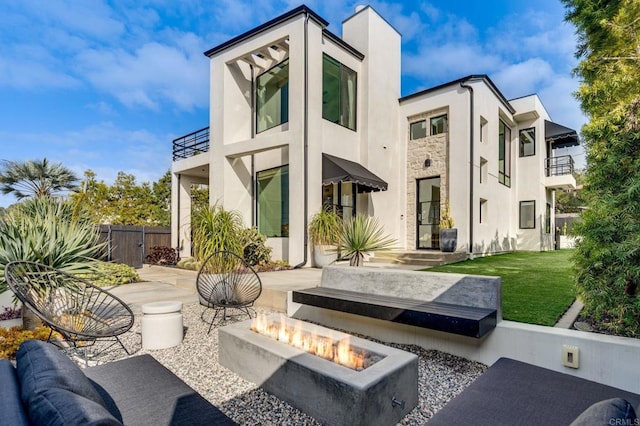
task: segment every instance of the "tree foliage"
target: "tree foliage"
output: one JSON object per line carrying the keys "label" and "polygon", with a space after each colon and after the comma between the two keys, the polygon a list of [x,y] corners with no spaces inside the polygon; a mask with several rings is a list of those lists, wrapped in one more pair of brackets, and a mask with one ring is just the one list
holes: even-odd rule
{"label": "tree foliage", "polygon": [[85,172],[81,191],[71,196],[75,202],[88,210],[96,223],[106,223],[124,225],[170,226],[171,173],[167,171],[158,181],[151,184],[144,182],[138,185],[134,176],[123,172],[119,172],[113,184],[109,186],[102,181],[98,182],[94,171],[89,170]]}
{"label": "tree foliage", "polygon": [[573,173],[576,179],[577,189],[570,191],[560,191],[556,193],[555,204],[557,213],[578,213],[582,211],[586,205],[582,188],[584,184],[584,170],[577,170]]}
{"label": "tree foliage", "polygon": [[6,160],[2,162],[0,173],[0,190],[4,195],[13,194],[18,200],[30,197],[35,197],[50,196],[66,190],[76,190],[78,179],[75,174],[60,163],[52,164],[45,158],[41,160],[28,160],[23,162]]}
{"label": "tree foliage", "polygon": [[588,206],[578,233],[583,236],[576,253],[577,288],[585,303],[587,311],[606,327],[628,335],[640,336],[640,302],[638,296],[638,284],[640,280],[640,34],[640,3],[636,0],[563,0],[567,9],[567,19],[577,27],[579,39],[577,54],[581,61],[575,72],[582,80],[577,96],[590,120],[582,129],[587,155],[584,195]]}

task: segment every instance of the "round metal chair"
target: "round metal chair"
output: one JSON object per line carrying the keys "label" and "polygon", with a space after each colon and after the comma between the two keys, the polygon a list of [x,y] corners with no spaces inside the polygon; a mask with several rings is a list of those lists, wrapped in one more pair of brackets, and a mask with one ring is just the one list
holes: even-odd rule
{"label": "round metal chair", "polygon": [[[113,344],[119,343],[127,354],[131,354],[117,337],[131,329],[134,322],[134,315],[129,306],[120,299],[106,291],[80,278],[46,265],[27,261],[10,262],[5,269],[5,278],[9,287],[23,304],[52,329],[49,340],[55,330],[74,348],[92,346],[98,339],[114,339]],[[87,361],[85,349],[85,361]]]}
{"label": "round metal chair", "polygon": [[223,321],[227,320],[226,308],[234,308],[242,310],[251,318],[250,308],[261,294],[262,286],[260,278],[251,266],[241,257],[229,251],[218,251],[209,256],[202,265],[197,275],[196,284],[200,302],[205,308],[201,315],[202,321],[207,322],[204,317],[208,309],[212,309],[216,312],[210,322],[209,333],[220,311],[223,313]]}

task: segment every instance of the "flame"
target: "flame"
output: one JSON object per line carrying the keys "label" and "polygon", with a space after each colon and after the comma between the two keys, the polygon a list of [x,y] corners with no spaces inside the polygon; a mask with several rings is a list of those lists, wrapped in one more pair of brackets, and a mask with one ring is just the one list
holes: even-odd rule
{"label": "flame", "polygon": [[347,367],[357,370],[361,370],[365,368],[365,355],[364,351],[355,349],[351,346],[348,336],[335,343],[333,338],[329,336],[319,336],[314,332],[311,333],[302,331],[302,323],[298,320],[293,326],[287,325],[286,318],[282,313],[279,322],[271,321],[271,323],[265,314],[260,314],[252,320],[251,329],[253,331],[267,336],[312,354]]}

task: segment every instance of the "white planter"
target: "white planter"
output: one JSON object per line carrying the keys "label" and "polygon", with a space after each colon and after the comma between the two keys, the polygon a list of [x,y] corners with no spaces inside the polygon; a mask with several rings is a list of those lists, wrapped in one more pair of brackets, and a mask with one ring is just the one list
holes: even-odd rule
{"label": "white planter", "polygon": [[338,256],[337,251],[337,247],[332,245],[313,245],[313,263],[316,268],[321,268],[330,264],[336,261]]}

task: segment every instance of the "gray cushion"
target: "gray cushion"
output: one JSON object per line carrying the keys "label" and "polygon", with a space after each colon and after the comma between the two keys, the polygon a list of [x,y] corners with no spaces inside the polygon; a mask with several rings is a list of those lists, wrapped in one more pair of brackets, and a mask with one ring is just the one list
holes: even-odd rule
{"label": "gray cushion", "polygon": [[108,410],[101,405],[88,399],[67,390],[58,388],[50,388],[39,393],[30,399],[30,403],[28,407],[29,418],[32,423],[37,425],[58,426],[88,425],[103,426],[120,426],[123,424],[110,414]]}
{"label": "gray cushion", "polygon": [[573,421],[570,426],[600,426],[623,425],[634,425],[638,424],[635,410],[629,402],[620,398],[612,398],[614,399],[603,400],[592,405]]}
{"label": "gray cushion", "polygon": [[[121,415],[124,423],[128,425],[148,425],[152,426],[167,425],[235,425],[235,423],[165,367],[148,354],[85,369],[86,374],[100,391],[111,410],[117,409]],[[203,375],[212,373],[203,370]]]}
{"label": "gray cushion", "polygon": [[28,425],[27,419],[21,399],[20,394],[20,389],[15,370],[11,362],[5,359],[0,359],[0,410],[1,422],[8,425]]}
{"label": "gray cushion", "polygon": [[21,387],[21,392],[23,403],[28,406],[32,398],[48,389],[53,388],[63,389],[88,399],[105,407],[104,400],[76,364],[57,348],[51,344],[36,340],[24,341],[20,346],[16,356],[17,368],[17,373]]}
{"label": "gray cushion", "polygon": [[636,406],[640,401],[640,395],[635,394],[591,381],[506,358],[501,358],[466,389],[432,417],[429,422],[429,426],[461,424],[485,425],[490,426],[506,425],[513,426],[568,425],[593,403],[610,398],[623,398]]}

